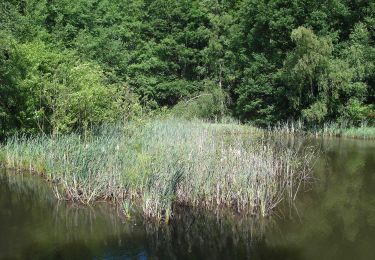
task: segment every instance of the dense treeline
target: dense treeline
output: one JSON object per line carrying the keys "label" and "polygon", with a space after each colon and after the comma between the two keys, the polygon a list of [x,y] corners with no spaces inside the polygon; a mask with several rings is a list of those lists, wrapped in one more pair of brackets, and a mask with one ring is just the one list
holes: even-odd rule
{"label": "dense treeline", "polygon": [[191,117],[215,118],[230,114],[244,121],[264,125],[292,119],[302,119],[308,124],[318,125],[328,121],[359,123],[374,120],[375,88],[375,2],[368,0],[334,0],[324,1],[294,0],[235,0],[231,1],[207,0],[203,1],[187,0],[75,0],[2,0],[0,6],[0,135],[4,136],[19,131],[30,133],[42,130],[55,133],[76,129],[83,130],[94,124],[138,116],[147,111],[169,107],[175,113]]}

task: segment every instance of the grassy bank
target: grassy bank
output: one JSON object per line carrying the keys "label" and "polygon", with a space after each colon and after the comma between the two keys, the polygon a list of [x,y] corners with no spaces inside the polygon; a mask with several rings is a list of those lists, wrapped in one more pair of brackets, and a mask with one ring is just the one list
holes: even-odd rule
{"label": "grassy bank", "polygon": [[310,167],[314,154],[312,150],[289,147],[280,140],[272,140],[263,136],[259,129],[233,124],[213,124],[175,120],[154,120],[142,124],[130,123],[113,126],[104,126],[97,130],[91,137],[84,140],[78,135],[72,134],[52,137],[41,135],[30,138],[22,137],[13,137],[1,148],[3,161],[6,167],[32,171],[43,175],[56,184],[56,194],[57,198],[87,203],[99,200],[113,200],[124,205],[125,212],[134,199],[141,201],[144,214],[149,217],[166,218],[172,215],[173,207],[176,204],[208,208],[227,207],[239,212],[254,214],[267,215],[284,199],[294,199],[301,183],[309,177]]}
{"label": "grassy bank", "polygon": [[375,139],[375,126],[369,126],[366,124],[362,124],[357,127],[351,126],[347,124],[330,123],[326,123],[321,126],[314,126],[306,127],[303,123],[299,121],[295,121],[277,125],[273,127],[268,128],[268,132],[280,134],[303,135],[313,136],[334,137],[342,137],[364,139]]}
{"label": "grassy bank", "polygon": [[333,124],[329,124],[324,126],[321,130],[316,132],[317,135],[328,136],[347,137],[351,138],[368,139],[375,139],[375,127],[368,126],[364,125],[359,127],[341,127],[337,125]]}

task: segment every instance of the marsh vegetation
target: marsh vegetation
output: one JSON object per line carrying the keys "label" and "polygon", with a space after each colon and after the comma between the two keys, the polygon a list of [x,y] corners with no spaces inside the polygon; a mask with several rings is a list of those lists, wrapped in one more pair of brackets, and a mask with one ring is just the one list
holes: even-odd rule
{"label": "marsh vegetation", "polygon": [[212,209],[220,207],[229,208],[236,212],[267,216],[283,200],[294,200],[301,184],[308,180],[315,153],[312,147],[291,147],[281,138],[268,137],[259,129],[236,124],[218,124],[170,119],[164,120],[152,120],[142,123],[131,123],[102,126],[85,139],[77,134],[71,134],[52,136],[41,135],[32,137],[16,136],[10,139],[2,149],[5,167],[35,172],[44,176],[55,184],[55,193],[58,198],[88,204],[100,200],[111,200],[124,205],[125,214],[133,202],[140,201],[145,216],[166,220],[173,215],[173,205],[182,205]]}
{"label": "marsh vegetation", "polygon": [[324,137],[339,137],[359,139],[375,139],[375,126],[370,125],[366,122],[362,122],[361,124],[354,128],[351,123],[346,122],[342,123],[336,123],[332,122],[319,125],[305,125],[303,121],[299,120],[297,121],[288,121],[284,123],[279,123],[275,125],[271,126],[264,130],[273,135],[296,136]]}

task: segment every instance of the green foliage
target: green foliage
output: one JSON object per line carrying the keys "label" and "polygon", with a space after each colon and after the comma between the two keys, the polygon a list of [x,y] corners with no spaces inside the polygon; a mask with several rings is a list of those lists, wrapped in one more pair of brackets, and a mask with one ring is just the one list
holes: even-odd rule
{"label": "green foliage", "polygon": [[316,101],[318,102],[313,103],[309,108],[302,110],[302,114],[308,123],[317,123],[319,124],[323,122],[327,114],[327,109],[326,104],[320,101]]}
{"label": "green foliage", "polygon": [[345,107],[342,108],[341,115],[341,120],[345,120],[350,122],[354,124],[356,126],[358,126],[363,122],[368,120],[368,117],[373,110],[374,112],[374,105],[366,105],[364,104],[360,101],[356,99],[350,99],[347,103]]}
{"label": "green foliage", "polygon": [[15,39],[5,32],[1,32],[4,37],[0,38],[0,135],[1,137],[8,133],[13,133],[17,128],[27,130],[31,127],[30,124],[27,102],[28,98],[26,90],[20,83],[26,78],[27,62],[20,49],[20,48]]}
{"label": "green foliage", "polygon": [[[59,51],[39,40],[22,44],[13,41],[10,45],[3,45],[3,55],[8,57],[0,67],[4,70],[2,82],[2,93],[7,99],[8,104],[4,105],[1,123],[7,123],[10,129],[16,128],[20,130],[33,131],[41,130],[54,133],[69,132],[74,130],[87,131],[90,126],[130,117],[137,102],[133,94],[128,91],[126,87],[110,82],[110,75],[106,75],[99,65],[91,62],[81,62],[75,53],[67,50]],[[2,128],[3,134],[8,134],[6,128]],[[7,113],[5,109],[12,110]],[[13,117],[13,122],[9,121]]]}
{"label": "green foliage", "polygon": [[[76,0],[26,0],[20,1],[6,0],[0,2],[0,58],[0,112],[1,136],[9,135],[17,131],[32,133],[38,131],[65,132],[75,130],[85,131],[89,125],[113,121],[119,118],[142,114],[145,110],[176,107],[180,114],[188,114],[192,117],[216,118],[224,113],[233,115],[245,122],[251,122],[263,126],[291,119],[304,119],[310,124],[320,124],[325,121],[351,121],[355,124],[361,120],[373,121],[375,97],[375,50],[374,43],[375,7],[370,1],[354,2],[339,0],[326,1],[240,0],[233,1],[161,0],[152,1],[140,0]],[[186,108],[186,113],[183,105],[188,100],[197,96]]]}
{"label": "green foliage", "polygon": [[236,110],[239,117],[245,121],[250,120],[260,125],[265,125],[277,121],[276,108],[275,90],[273,87],[274,77],[271,73],[275,68],[269,65],[269,62],[264,55],[253,55],[253,60],[250,66],[244,69],[244,79],[236,91],[238,94],[236,105]]}
{"label": "green foliage", "polygon": [[283,70],[283,79],[286,79],[288,86],[288,94],[290,103],[296,111],[301,111],[303,116],[308,123],[317,124],[334,119],[339,120],[346,120],[357,124],[368,116],[371,110],[371,106],[365,104],[368,88],[366,80],[371,73],[369,73],[374,65],[372,60],[363,55],[373,48],[368,43],[368,34],[366,29],[359,23],[350,35],[350,44],[344,44],[339,57],[333,57],[334,50],[330,40],[322,37],[317,37],[311,30],[301,27],[293,31],[291,36],[296,44],[296,48],[288,55]]}
{"label": "green foliage", "polygon": [[287,75],[286,81],[289,82],[288,95],[291,104],[295,109],[300,110],[302,106],[311,102],[316,97],[320,90],[317,82],[318,80],[326,70],[332,51],[332,45],[329,40],[317,37],[311,30],[303,27],[300,27],[292,31],[291,38],[296,45],[295,49],[287,56],[284,67],[285,72]]}
{"label": "green foliage", "polygon": [[226,93],[221,89],[217,86],[214,86],[214,82],[205,82],[205,91],[201,92],[190,98],[186,100],[180,101],[171,111],[173,116],[189,119],[195,118],[208,119],[222,119],[227,113],[226,109],[228,101],[228,97]]}

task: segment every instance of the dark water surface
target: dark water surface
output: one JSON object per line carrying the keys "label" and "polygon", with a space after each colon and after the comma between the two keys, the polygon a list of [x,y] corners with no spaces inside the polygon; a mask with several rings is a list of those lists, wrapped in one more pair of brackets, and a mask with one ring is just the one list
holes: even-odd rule
{"label": "dark water surface", "polygon": [[316,164],[314,170],[315,182],[309,186],[308,190],[300,193],[295,207],[280,211],[272,219],[260,220],[235,218],[228,221],[211,214],[180,214],[173,224],[166,227],[158,227],[154,224],[146,223],[139,216],[129,220],[122,219],[113,207],[104,203],[91,207],[79,207],[65,203],[55,201],[51,186],[38,177],[0,170],[0,259],[321,259],[357,259],[375,259],[375,141],[340,139],[321,139],[313,142],[323,148],[324,152]]}

